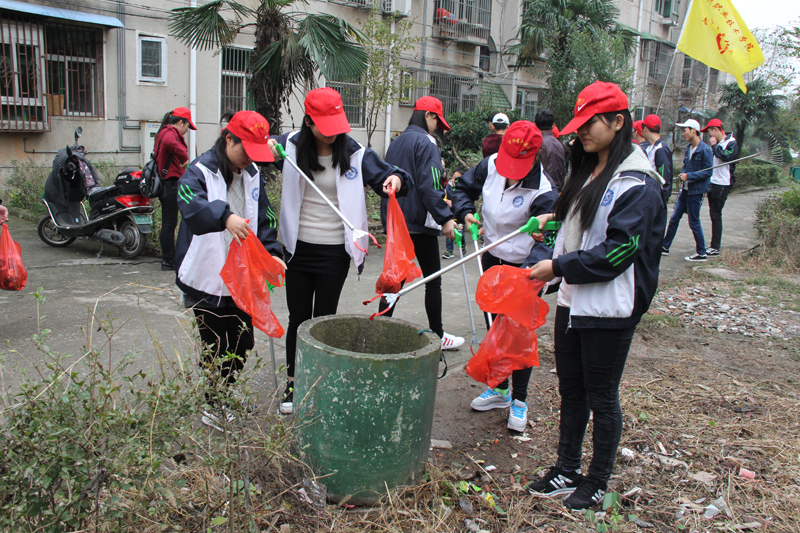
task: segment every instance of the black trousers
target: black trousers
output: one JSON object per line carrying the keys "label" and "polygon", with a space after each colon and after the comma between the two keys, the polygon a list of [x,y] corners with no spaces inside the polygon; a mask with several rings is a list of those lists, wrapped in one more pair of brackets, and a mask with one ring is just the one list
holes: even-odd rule
{"label": "black trousers", "polygon": [[[512,389],[512,399],[526,402],[528,386],[532,372],[532,367],[524,369],[514,370],[511,377]],[[520,267],[522,263],[513,263],[502,260],[496,257],[489,252],[485,252],[480,258],[484,272],[493,266],[502,265],[507,265],[515,267]],[[506,389],[509,387],[509,380],[505,379],[497,388]],[[490,327],[486,313],[483,314],[487,329]],[[497,315],[492,313],[492,321],[496,319]]]}
{"label": "black trousers", "polygon": [[[410,235],[415,250],[415,254],[424,278],[441,269],[441,263],[438,244],[438,237],[433,235],[415,233]],[[425,284],[425,307],[430,329],[438,335],[443,338],[441,278],[437,278]],[[378,311],[383,311],[388,305],[381,300]],[[383,316],[392,316],[397,304]]]}
{"label": "black trousers", "polygon": [[162,224],[160,236],[160,243],[162,255],[162,262],[172,264],[174,261],[174,243],[179,211],[177,201],[178,179],[169,179],[163,181],[163,187],[162,194],[159,198],[161,204]]}
{"label": "black trousers", "polygon": [[557,467],[573,470],[580,468],[582,453],[582,444],[591,412],[593,414],[593,454],[587,476],[605,485],[611,476],[623,426],[622,412],[619,401],[619,386],[635,328],[613,329],[567,329],[569,318],[569,308],[558,306],[556,312],[554,339],[556,368],[558,377],[561,400],[560,431]]}
{"label": "black trousers", "polygon": [[234,306],[216,308],[208,308],[194,307],[193,311],[198,323],[200,337],[204,346],[203,366],[218,367],[220,378],[225,385],[235,382],[236,378],[235,374],[244,367],[247,352],[254,347],[254,333],[251,317],[239,308]]}
{"label": "black trousers", "polygon": [[286,344],[287,376],[293,379],[295,372],[297,337],[297,330],[302,323],[312,318],[336,314],[341,293],[347,276],[330,275],[323,272],[315,273],[293,270],[290,265],[286,272],[285,284],[287,303],[289,314],[289,324],[287,329]]}
{"label": "black trousers", "polygon": [[720,251],[721,243],[721,238],[723,230],[722,213],[725,204],[730,191],[732,187],[713,184],[711,184],[711,188],[708,194],[708,202],[712,228],[712,235],[709,247]]}

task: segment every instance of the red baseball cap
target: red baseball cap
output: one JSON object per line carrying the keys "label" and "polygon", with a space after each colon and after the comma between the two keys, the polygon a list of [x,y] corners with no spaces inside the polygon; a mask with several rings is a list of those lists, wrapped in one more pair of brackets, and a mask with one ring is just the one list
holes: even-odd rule
{"label": "red baseball cap", "polygon": [[718,119],[714,118],[716,119],[711,119],[705,127],[700,130],[701,132],[705,132],[709,127],[716,127],[723,131],[724,134],[724,131],[722,126],[722,122]]}
{"label": "red baseball cap", "polygon": [[429,111],[437,115],[439,123],[439,127],[445,131],[449,131],[451,129],[444,117],[443,110],[443,103],[438,99],[431,96],[426,96],[417,100],[415,106],[415,110]]}
{"label": "red baseball cap", "polygon": [[629,107],[628,98],[616,84],[605,82],[597,81],[582,90],[577,99],[574,111],[574,117],[561,131],[562,135],[573,133],[595,115],[603,113],[625,110]]}
{"label": "red baseball cap", "polygon": [[191,113],[189,109],[185,107],[177,107],[172,112],[172,116],[176,116],[185,119],[189,122],[189,125],[192,130],[196,130],[197,129],[192,120]]}
{"label": "red baseball cap", "polygon": [[642,129],[643,121],[641,120],[637,120],[639,121],[634,121],[632,124],[634,130],[636,131],[638,135],[642,136]]}
{"label": "red baseball cap", "polygon": [[556,139],[559,138],[560,134],[558,127],[554,124],[553,123],[552,129],[552,133]]}
{"label": "red baseball cap", "polygon": [[536,155],[542,145],[542,133],[535,124],[529,121],[515,121],[508,129],[502,139],[496,160],[496,167],[499,174],[509,179],[520,180],[526,177],[531,170]]}
{"label": "red baseball cap", "polygon": [[274,157],[268,144],[270,127],[268,121],[261,115],[254,111],[240,111],[235,113],[225,128],[226,129],[241,140],[245,151],[248,157],[254,161],[259,162],[270,162],[274,161]]}
{"label": "red baseball cap", "polygon": [[343,108],[343,103],[340,93],[329,87],[310,90],[305,98],[305,114],[311,117],[311,118],[323,136],[332,136],[350,132],[351,128],[348,120]]}
{"label": "red baseball cap", "polygon": [[642,121],[644,126],[650,129],[661,129],[661,121],[659,116],[654,114],[650,114]]}

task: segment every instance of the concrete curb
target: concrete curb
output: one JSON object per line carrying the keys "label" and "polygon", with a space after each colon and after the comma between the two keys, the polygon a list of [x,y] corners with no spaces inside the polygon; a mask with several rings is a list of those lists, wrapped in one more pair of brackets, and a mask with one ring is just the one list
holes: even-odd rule
{"label": "concrete curb", "polygon": [[29,210],[11,206],[6,206],[10,215],[12,215],[22,219],[36,222],[40,219],[42,215],[38,215]]}

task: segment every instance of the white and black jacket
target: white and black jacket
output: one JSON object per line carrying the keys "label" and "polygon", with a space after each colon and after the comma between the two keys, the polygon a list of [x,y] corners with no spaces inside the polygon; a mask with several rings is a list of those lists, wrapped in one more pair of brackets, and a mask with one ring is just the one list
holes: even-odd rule
{"label": "white and black jacket", "polygon": [[625,328],[635,326],[649,307],[657,287],[662,244],[667,216],[667,211],[662,199],[663,178],[653,170],[641,150],[633,150],[630,156],[621,164],[606,188],[591,227],[582,233],[580,249],[564,254],[565,232],[561,231],[556,239],[553,257],[553,270],[557,278],[548,284],[553,285],[563,278],[572,288],[570,307],[570,328]]}
{"label": "white and black jacket", "polygon": [[[401,178],[402,184],[398,197],[406,194],[410,181],[407,174],[403,171],[386,163],[371,149],[365,147],[347,135],[347,149],[350,156],[350,166],[345,169],[339,169],[336,185],[338,204],[340,210],[357,229],[368,231],[365,187],[370,186],[380,197],[387,198],[383,190],[383,183],[390,175],[394,174]],[[276,165],[282,170],[283,178],[280,214],[280,239],[287,253],[287,265],[295,251],[299,230],[300,209],[306,185],[306,181],[292,165],[284,165],[282,161],[275,161]],[[347,252],[354,261],[360,274],[366,253],[353,245],[352,230],[342,222],[345,235],[345,247]],[[285,149],[289,158],[296,162],[297,145],[295,137],[296,131],[275,138]],[[369,237],[362,237],[358,242],[363,249],[368,249]],[[331,216],[336,217],[332,210]]]}
{"label": "white and black jacket", "polygon": [[[227,258],[223,232],[226,231],[226,221],[232,213],[227,200],[227,186],[221,173],[215,150],[211,149],[192,162],[178,182],[178,205],[182,218],[175,251],[176,283],[181,290],[195,300],[204,301],[213,306],[220,306],[223,297],[230,296],[219,274]],[[252,164],[242,171],[245,195],[245,213],[239,215],[249,220],[249,226],[270,254],[282,258],[280,245],[277,241],[277,218],[271,207],[257,167]]]}
{"label": "white and black jacket", "polygon": [[[482,195],[483,199],[482,213],[485,240],[489,244],[523,226],[531,217],[552,212],[558,195],[555,185],[541,164],[534,165],[526,177],[511,187],[506,188],[507,179],[498,173],[496,167],[497,154],[493,154],[480,162],[477,167],[468,171],[458,179],[453,194],[453,210],[458,220],[463,220],[466,215],[475,212],[474,202]],[[489,252],[497,258],[510,263],[520,263],[527,267],[552,256],[552,249],[543,242],[537,242],[528,235],[523,233],[501,244]]]}

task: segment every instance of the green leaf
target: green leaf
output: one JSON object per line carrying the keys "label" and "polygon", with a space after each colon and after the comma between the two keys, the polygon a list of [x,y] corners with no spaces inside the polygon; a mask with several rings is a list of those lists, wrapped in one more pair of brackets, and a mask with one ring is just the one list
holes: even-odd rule
{"label": "green leaf", "polygon": [[613,511],[617,511],[621,506],[621,502],[619,494],[615,492],[610,492],[605,494],[603,502],[603,510],[608,510],[610,507]]}
{"label": "green leaf", "polygon": [[607,533],[608,529],[605,523],[601,522],[599,522],[596,526],[596,532],[599,533]]}
{"label": "green leaf", "polygon": [[212,519],[211,524],[213,526],[217,526],[226,523],[227,519],[227,518],[223,516],[219,516]]}
{"label": "green leaf", "polygon": [[590,523],[594,523],[596,516],[595,512],[593,510],[589,509],[588,511],[587,509],[585,516],[586,520],[590,522]]}
{"label": "green leaf", "polygon": [[633,522],[639,518],[638,515],[634,514],[628,514],[628,521]]}

